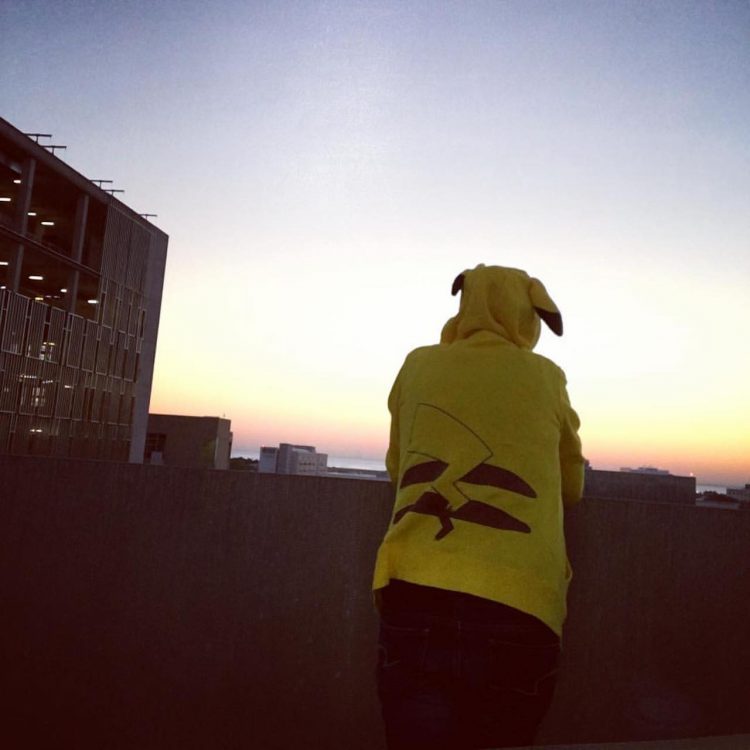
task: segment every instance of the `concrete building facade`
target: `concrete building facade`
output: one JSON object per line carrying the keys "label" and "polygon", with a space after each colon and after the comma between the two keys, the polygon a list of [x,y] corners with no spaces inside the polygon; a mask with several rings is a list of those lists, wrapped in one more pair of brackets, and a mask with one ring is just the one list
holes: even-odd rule
{"label": "concrete building facade", "polygon": [[6,121],[0,118],[0,453],[66,456],[140,462],[143,456],[168,239],[167,235]]}
{"label": "concrete building facade", "polygon": [[327,473],[327,454],[318,453],[314,446],[298,445],[282,443],[276,448],[264,446],[260,448],[259,463],[259,472],[301,475],[321,475]]}
{"label": "concrete building facade", "polygon": [[259,453],[259,458],[258,473],[276,473],[276,469],[278,452],[278,447],[262,446]]}
{"label": "concrete building facade", "polygon": [[201,468],[228,469],[232,443],[231,421],[223,418],[157,414],[149,414],[144,458],[144,462],[150,464]]}

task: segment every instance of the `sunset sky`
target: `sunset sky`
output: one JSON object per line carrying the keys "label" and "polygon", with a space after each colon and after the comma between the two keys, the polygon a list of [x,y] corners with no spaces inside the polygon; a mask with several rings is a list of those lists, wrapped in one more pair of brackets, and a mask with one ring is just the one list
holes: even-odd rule
{"label": "sunset sky", "polygon": [[0,114],[21,130],[48,132],[68,150],[57,154],[87,177],[111,179],[135,211],[155,213],[170,239],[151,411],[231,417],[237,451],[285,441],[312,444],[333,455],[381,458],[387,444],[389,386],[409,349],[437,341],[441,326],[458,306],[449,289],[455,274],[480,262],[519,267],[542,279],[563,313],[566,331],[560,340],[544,332],[538,349],[567,372],[572,402],[581,416],[584,451],[596,469],[651,464],[719,485],[750,482],[750,7],[747,2],[427,1],[330,2],[4,0],[0,5],[3,63],[0,73]]}

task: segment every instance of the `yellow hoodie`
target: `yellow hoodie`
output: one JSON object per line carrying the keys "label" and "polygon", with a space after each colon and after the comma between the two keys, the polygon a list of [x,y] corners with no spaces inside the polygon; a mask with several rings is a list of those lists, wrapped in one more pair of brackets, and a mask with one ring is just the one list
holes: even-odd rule
{"label": "yellow hoodie", "polygon": [[583,484],[583,460],[578,433],[579,421],[568,400],[564,373],[553,362],[532,352],[540,334],[540,316],[557,335],[562,335],[562,317],[541,283],[518,269],[479,266],[458,276],[452,292],[462,291],[459,313],[443,327],[440,344],[415,349],[406,358],[387,401],[392,418],[386,465],[397,490],[393,518],[377,555],[373,586],[376,591],[395,579],[470,594],[506,604],[539,618],[559,635],[566,615],[566,595],[571,573],[566,554],[563,526],[563,505],[579,501]]}

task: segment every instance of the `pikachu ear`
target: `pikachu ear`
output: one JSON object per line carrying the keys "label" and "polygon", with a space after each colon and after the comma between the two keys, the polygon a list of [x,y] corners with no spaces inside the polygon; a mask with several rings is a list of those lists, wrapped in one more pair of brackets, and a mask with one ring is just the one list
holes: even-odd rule
{"label": "pikachu ear", "polygon": [[453,283],[451,293],[454,297],[459,291],[463,291],[464,279],[464,273],[460,273],[455,279]]}
{"label": "pikachu ear", "polygon": [[561,336],[563,332],[563,324],[561,315],[556,305],[550,297],[541,281],[532,277],[529,289],[529,295],[532,305],[540,317],[545,323],[556,335]]}

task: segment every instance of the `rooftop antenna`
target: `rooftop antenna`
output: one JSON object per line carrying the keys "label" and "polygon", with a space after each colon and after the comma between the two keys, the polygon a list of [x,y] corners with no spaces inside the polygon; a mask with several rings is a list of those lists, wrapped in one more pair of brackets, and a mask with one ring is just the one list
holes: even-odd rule
{"label": "rooftop antenna", "polygon": [[109,184],[113,183],[113,180],[105,179],[94,179],[90,180],[92,183],[97,184],[97,186],[101,188],[103,184],[107,183]]}
{"label": "rooftop antenna", "polygon": [[23,134],[31,138],[34,138],[36,143],[39,143],[39,138],[51,138],[53,134],[37,133],[25,133]]}
{"label": "rooftop antenna", "polygon": [[44,149],[50,150],[53,154],[54,156],[55,150],[56,149],[65,149],[68,147],[64,145],[62,145],[42,144]]}
{"label": "rooftop antenna", "polygon": [[159,216],[157,214],[149,213],[141,213],[138,215],[145,219],[156,218]]}
{"label": "rooftop antenna", "polygon": [[110,194],[120,193],[124,193],[126,191],[123,189],[115,189],[107,188],[109,189],[104,189],[104,192],[106,192]]}

